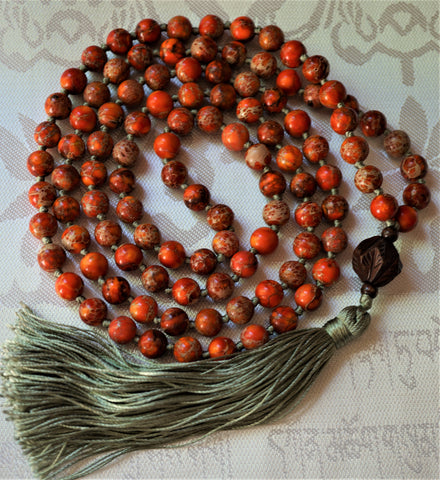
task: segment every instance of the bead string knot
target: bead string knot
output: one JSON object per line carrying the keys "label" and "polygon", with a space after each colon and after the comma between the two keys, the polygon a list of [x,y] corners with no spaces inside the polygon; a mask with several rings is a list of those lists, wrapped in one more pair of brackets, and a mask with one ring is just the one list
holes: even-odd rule
{"label": "bead string knot", "polygon": [[367,328],[370,322],[370,315],[362,306],[348,306],[341,310],[341,312],[334,318],[328,321],[323,327],[332,339],[334,342],[337,349],[341,348],[355,338],[359,337]]}

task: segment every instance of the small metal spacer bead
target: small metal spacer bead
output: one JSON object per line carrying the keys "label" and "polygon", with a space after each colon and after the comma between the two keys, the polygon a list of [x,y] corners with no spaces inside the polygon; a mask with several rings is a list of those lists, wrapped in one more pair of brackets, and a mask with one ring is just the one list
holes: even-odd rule
{"label": "small metal spacer bead", "polygon": [[303,196],[302,202],[305,203],[309,201],[310,201],[310,197],[306,197],[308,196],[304,197]]}
{"label": "small metal spacer bead", "polygon": [[327,78],[323,79],[320,81],[321,86],[322,85],[323,85],[327,82]]}
{"label": "small metal spacer bead", "polygon": [[209,296],[208,295],[208,290],[206,289],[201,289],[200,295],[203,297]]}
{"label": "small metal spacer bead", "polygon": [[43,176],[38,176],[37,179],[38,182],[44,181],[45,179],[45,177]]}
{"label": "small metal spacer bead", "polygon": [[204,210],[207,212],[214,206],[211,204],[207,204]]}
{"label": "small metal spacer bead", "polygon": [[117,99],[113,102],[118,105],[123,105],[123,104],[122,100],[118,99]]}
{"label": "small metal spacer bead", "polygon": [[80,253],[80,254],[84,256],[88,254],[89,253],[87,249],[85,248],[81,250]]}
{"label": "small metal spacer bead", "polygon": [[289,286],[284,282],[280,282],[280,284],[283,290],[288,290],[289,288]]}
{"label": "small metal spacer bead", "polygon": [[361,161],[359,161],[355,163],[354,166],[355,168],[359,169],[364,167],[364,163]]}
{"label": "small metal spacer bead", "polygon": [[90,157],[91,161],[98,161],[98,157],[95,155],[93,155]]}
{"label": "small metal spacer bead", "polygon": [[267,326],[267,330],[269,334],[273,334],[274,332],[274,328],[271,324],[268,328]]}
{"label": "small metal spacer bead", "polygon": [[421,178],[417,180],[417,183],[424,184],[426,184],[426,180],[423,178]]}
{"label": "small metal spacer bead", "polygon": [[166,288],[164,291],[164,293],[168,294],[168,295],[172,293],[172,288]]}
{"label": "small metal spacer bead", "polygon": [[107,77],[103,77],[102,82],[106,85],[108,85],[110,83],[110,79]]}
{"label": "small metal spacer bead", "polygon": [[252,142],[249,141],[247,142],[243,145],[243,148],[247,150],[251,145],[252,147]]}
{"label": "small metal spacer bead", "polygon": [[185,183],[184,183],[180,185],[180,187],[182,190],[186,190],[184,189],[188,188],[189,185]]}
{"label": "small metal spacer bead", "polygon": [[191,54],[191,49],[187,49],[185,52],[186,57],[187,56],[190,56]]}
{"label": "small metal spacer bead", "polygon": [[300,88],[297,93],[298,93],[299,96],[303,96],[303,95],[305,91],[305,89],[301,88]]}
{"label": "small metal spacer bead", "polygon": [[107,319],[102,322],[102,326],[105,328],[108,328],[110,325],[111,321],[108,319]]}
{"label": "small metal spacer bead", "polygon": [[72,159],[68,158],[66,158],[65,161],[66,164],[71,165],[72,165],[73,161]]}
{"label": "small metal spacer bead", "polygon": [[157,325],[159,325],[161,323],[161,319],[160,317],[156,317],[153,319],[153,323]]}
{"label": "small metal spacer bead", "polygon": [[155,245],[153,248],[156,253],[158,253],[160,251],[160,247],[159,245]]}
{"label": "small metal spacer bead", "polygon": [[154,49],[152,52],[155,57],[159,56],[159,49]]}
{"label": "small metal spacer bead", "polygon": [[333,224],[335,227],[339,227],[342,226],[342,222],[339,220],[334,220]]}
{"label": "small metal spacer bead", "polygon": [[338,195],[339,193],[339,189],[337,188],[332,188],[331,190],[331,194],[334,195]]}
{"label": "small metal spacer bead", "polygon": [[277,233],[281,232],[280,231],[280,227],[277,225],[271,225],[270,228]]}
{"label": "small metal spacer bead", "polygon": [[113,245],[110,247],[113,252],[115,252],[118,248],[118,246],[117,245]]}
{"label": "small metal spacer bead", "polygon": [[58,195],[59,193],[59,197],[66,195],[66,192],[65,191],[61,189],[60,191],[59,189]]}
{"label": "small metal spacer bead", "polygon": [[276,194],[272,196],[272,199],[276,201],[281,201],[282,199],[282,194]]}
{"label": "small metal spacer bead", "polygon": [[302,134],[302,138],[305,140],[310,136],[309,132],[306,132]]}
{"label": "small metal spacer bead", "polygon": [[101,277],[99,277],[97,281],[100,286],[101,286],[105,283],[105,279],[102,275]]}
{"label": "small metal spacer bead", "polygon": [[145,85],[146,83],[145,79],[143,79],[145,78],[141,76],[137,78],[138,83],[141,85]]}
{"label": "small metal spacer bead", "polygon": [[120,194],[119,192],[118,198],[122,199],[126,197],[124,196],[127,196],[127,194],[123,192],[121,192]]}
{"label": "small metal spacer bead", "polygon": [[48,212],[48,208],[43,206],[38,208],[40,209],[38,210],[40,213],[44,213]]}
{"label": "small metal spacer bead", "polygon": [[256,254],[258,254],[258,251],[253,247],[252,246],[249,250],[249,252],[255,255]]}
{"label": "small metal spacer bead", "polygon": [[60,92],[66,95],[69,95],[69,91],[66,89],[63,88],[59,91],[62,91]]}
{"label": "small metal spacer bead", "polygon": [[280,144],[276,144],[275,147],[276,150],[280,150],[282,147],[282,145]]}
{"label": "small metal spacer bead", "polygon": [[291,110],[288,108],[284,108],[280,111],[285,115],[287,115]]}
{"label": "small metal spacer bead", "polygon": [[225,256],[222,254],[217,254],[216,257],[217,257],[217,261],[220,263],[224,262],[225,260]]}
{"label": "small metal spacer bead", "polygon": [[142,107],[141,110],[141,112],[147,114],[148,112],[148,108],[146,107]]}
{"label": "small metal spacer bead", "polygon": [[319,161],[319,165],[322,166],[326,165],[326,163],[327,163],[325,159],[320,159]]}
{"label": "small metal spacer bead", "polygon": [[137,334],[133,339],[133,342],[137,344],[139,342],[140,338]]}
{"label": "small metal spacer bead", "polygon": [[143,271],[144,272],[147,267],[145,264],[140,264],[139,267],[138,267],[142,274]]}
{"label": "small metal spacer bead", "polygon": [[237,351],[240,351],[244,349],[244,347],[241,341],[239,341],[238,343],[237,341],[236,347]]}
{"label": "small metal spacer bead", "polygon": [[132,134],[127,134],[127,137],[126,137],[128,141],[133,141],[134,139],[134,135]]}
{"label": "small metal spacer bead", "polygon": [[163,130],[164,133],[168,133],[170,132],[170,128],[167,126],[165,126]]}
{"label": "small metal spacer bead", "polygon": [[190,264],[191,260],[191,258],[189,257],[185,257],[185,262],[186,264]]}
{"label": "small metal spacer bead", "polygon": [[133,302],[134,298],[135,297],[129,296],[127,299],[128,302],[131,303]]}
{"label": "small metal spacer bead", "polygon": [[168,343],[166,349],[171,352],[174,350],[174,343]]}
{"label": "small metal spacer bead", "polygon": [[325,286],[322,282],[318,280],[316,283],[317,287],[321,289],[322,291],[325,287]]}
{"label": "small metal spacer bead", "polygon": [[299,257],[298,262],[304,265],[306,263],[306,259],[304,258],[300,258]]}
{"label": "small metal spacer bead", "polygon": [[398,223],[395,220],[391,219],[390,220],[386,220],[386,222],[385,222],[387,226],[387,227],[391,227],[394,228],[398,227]]}
{"label": "small metal spacer bead", "polygon": [[52,242],[52,241],[51,237],[43,237],[42,239],[42,243],[46,245],[49,244],[53,243]]}
{"label": "small metal spacer bead", "polygon": [[259,34],[261,31],[261,27],[257,26],[254,28],[254,30],[255,34]]}
{"label": "small metal spacer bead", "polygon": [[90,191],[95,190],[96,188],[96,186],[94,185],[88,185],[87,189]]}
{"label": "small metal spacer bead", "polygon": [[377,195],[377,196],[382,194],[383,192],[383,190],[380,186],[379,188],[374,190],[375,195]]}
{"label": "small metal spacer bead", "polygon": [[108,131],[108,127],[104,125],[101,125],[100,128],[101,131],[105,133],[109,132]]}
{"label": "small metal spacer bead", "polygon": [[253,297],[251,300],[254,305],[255,306],[256,306],[260,303],[258,298],[257,297]]}
{"label": "small metal spacer bead", "polygon": [[226,324],[227,323],[229,322],[229,316],[227,314],[223,314],[225,315],[222,315],[222,322]]}
{"label": "small metal spacer bead", "polygon": [[136,228],[140,225],[138,221],[133,221],[131,225],[135,228]]}
{"label": "small metal spacer bead", "polygon": [[344,105],[344,102],[340,102],[337,104],[337,108],[341,108],[344,107],[345,103]]}
{"label": "small metal spacer bead", "polygon": [[237,282],[241,279],[240,278],[237,274],[233,274],[231,277],[231,278],[235,284]]}
{"label": "small metal spacer bead", "polygon": [[327,253],[327,257],[331,259],[335,258],[336,256],[336,254],[332,252],[328,251]]}
{"label": "small metal spacer bead", "polygon": [[309,226],[306,228],[307,232],[313,232],[315,229],[315,227]]}
{"label": "small metal spacer bead", "polygon": [[298,167],[295,171],[295,174],[300,173],[304,172],[303,171],[303,168],[302,167]]}
{"label": "small metal spacer bead", "polygon": [[87,299],[85,297],[80,295],[81,296],[77,296],[75,299],[76,302],[80,304]]}
{"label": "small metal spacer bead", "polygon": [[61,269],[56,269],[53,273],[53,275],[57,278],[63,273]]}
{"label": "small metal spacer bead", "polygon": [[98,214],[96,218],[100,221],[102,221],[106,219],[106,215],[104,214]]}
{"label": "small metal spacer bead", "polygon": [[345,137],[346,137],[348,138],[353,136],[353,131],[348,131],[345,133]]}
{"label": "small metal spacer bead", "polygon": [[300,58],[301,62],[305,62],[307,60],[308,56],[308,55],[304,53]]}
{"label": "small metal spacer bead", "polygon": [[305,311],[301,308],[303,307],[297,306],[295,310],[294,310],[297,315],[303,315],[301,314]]}

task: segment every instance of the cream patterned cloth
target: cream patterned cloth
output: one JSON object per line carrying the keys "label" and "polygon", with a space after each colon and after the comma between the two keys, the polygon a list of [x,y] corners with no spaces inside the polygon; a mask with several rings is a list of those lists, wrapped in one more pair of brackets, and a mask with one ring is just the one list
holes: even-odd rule
{"label": "cream patterned cloth", "polygon": [[[67,68],[79,65],[82,49],[93,44],[102,45],[109,31],[120,26],[132,32],[140,19],[153,17],[163,24],[176,14],[187,16],[195,27],[208,12],[230,21],[241,15],[249,15],[258,26],[276,24],[284,30],[286,39],[299,39],[305,43],[309,55],[320,54],[330,59],[330,79],[340,79],[358,100],[363,110],[376,109],[384,111],[391,129],[403,129],[410,135],[413,151],[424,156],[430,164],[427,183],[433,195],[431,205],[420,213],[417,229],[401,235],[398,244],[404,268],[399,278],[381,290],[372,310],[372,323],[368,331],[357,341],[338,352],[298,410],[275,424],[245,430],[220,433],[201,443],[179,449],[142,452],[126,456],[91,477],[104,479],[187,478],[283,478],[342,478],[433,479],[439,476],[438,440],[439,436],[439,275],[440,253],[438,202],[439,176],[439,9],[437,1],[296,1],[288,0],[252,1],[190,0],[186,1],[78,0],[48,1],[0,0],[0,147],[0,264],[1,340],[13,337],[9,328],[21,300],[47,319],[80,325],[75,307],[56,297],[53,277],[41,271],[35,259],[39,243],[28,231],[29,218],[35,213],[26,197],[33,180],[26,167],[26,158],[36,147],[32,137],[36,125],[45,119],[44,102],[48,95],[59,90],[59,76]],[[260,212],[266,201],[258,191],[259,174],[246,168],[242,155],[226,151],[217,135],[208,138],[196,130],[183,141],[180,157],[188,166],[191,181],[205,184],[210,189],[214,203],[230,204],[236,214],[236,229],[245,250],[252,230],[263,225]],[[381,227],[368,212],[369,199],[353,187],[353,168],[339,160],[340,139],[329,127],[327,111],[312,111],[312,132],[324,135],[331,143],[329,162],[339,164],[345,180],[340,190],[350,202],[350,212],[344,224],[349,236],[349,248],[339,257],[343,274],[338,284],[327,290],[321,309],[300,319],[302,327],[320,325],[346,305],[358,303],[360,283],[350,267],[351,253],[360,240],[378,233]],[[189,251],[210,246],[212,234],[200,215],[188,211],[181,200],[181,192],[167,191],[160,181],[161,164],[151,150],[152,140],[164,125],[153,121],[153,129],[142,144],[144,160],[136,168],[138,184],[134,193],[143,200],[147,220],[159,226],[164,240],[179,239]],[[31,469],[14,439],[13,425],[0,416],[0,478],[32,478]],[[257,275],[238,289],[240,293],[251,295],[258,280],[276,277],[281,262],[294,258],[291,244],[297,231],[293,218],[281,233],[281,245],[277,252],[263,259]],[[399,172],[399,162],[386,157],[379,141],[372,141],[368,161],[380,167],[384,176],[384,190],[400,198],[405,184]],[[142,292],[139,279],[130,275],[135,292]],[[259,309],[255,321],[267,322],[267,313]],[[77,261],[70,259],[64,270],[77,268]],[[293,99],[289,105],[304,108],[299,99]],[[292,209],[296,204],[290,194],[285,195]],[[288,294],[284,302],[291,303],[294,296]],[[153,263],[153,257],[146,255],[146,263]],[[88,285],[85,295],[93,293]],[[235,329],[224,332],[236,335]]]}

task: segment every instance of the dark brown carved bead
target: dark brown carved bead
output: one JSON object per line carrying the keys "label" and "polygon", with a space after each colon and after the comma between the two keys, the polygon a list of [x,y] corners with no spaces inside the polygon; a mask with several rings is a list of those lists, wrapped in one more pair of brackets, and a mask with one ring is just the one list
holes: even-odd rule
{"label": "dark brown carved bead", "polygon": [[398,238],[398,232],[395,228],[391,227],[387,227],[383,229],[381,233],[382,237],[386,238],[392,242],[395,242]]}
{"label": "dark brown carved bead", "polygon": [[364,282],[361,288],[361,293],[367,295],[372,298],[374,298],[376,297],[378,292],[376,287],[375,287],[371,284],[367,282]]}
{"label": "dark brown carved bead", "polygon": [[400,273],[402,268],[398,252],[390,240],[380,236],[375,236],[362,241],[353,252],[353,259],[352,264],[354,270],[362,281],[369,283],[376,288],[386,285]]}

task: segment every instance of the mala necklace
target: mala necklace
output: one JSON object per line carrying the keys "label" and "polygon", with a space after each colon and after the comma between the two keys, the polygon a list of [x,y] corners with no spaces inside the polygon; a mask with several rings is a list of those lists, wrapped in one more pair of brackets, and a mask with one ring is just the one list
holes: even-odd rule
{"label": "mala necklace", "polygon": [[[92,331],[59,325],[40,319],[25,308],[18,313],[17,338],[4,348],[3,393],[8,402],[8,414],[15,421],[18,439],[37,475],[46,478],[76,478],[89,474],[124,453],[144,448],[159,448],[224,429],[258,424],[279,416],[297,404],[335,350],[361,334],[371,321],[368,312],[380,286],[388,284],[402,269],[394,244],[399,232],[411,231],[417,223],[417,211],[427,207],[431,196],[425,184],[426,160],[410,151],[410,140],[404,131],[387,131],[385,115],[375,110],[361,113],[357,102],[339,81],[327,80],[329,62],[319,54],[309,57],[301,41],[285,41],[282,31],[273,25],[258,29],[248,16],[225,23],[213,15],[206,15],[195,30],[186,17],[176,16],[164,26],[149,18],[138,23],[134,35],[123,29],[112,30],[104,47],[90,46],[83,51],[81,68],[68,68],[61,77],[62,92],[49,95],[44,106],[49,119],[37,126],[34,137],[40,148],[28,157],[28,170],[39,180],[29,190],[29,202],[40,211],[30,219],[30,232],[44,243],[37,255],[41,269],[54,273],[56,293],[65,300],[78,301],[80,318],[88,325],[107,327],[110,338],[118,345],[135,341],[142,355],[152,360],[171,350],[177,363],[144,362],[125,353]],[[300,314],[320,307],[323,290],[338,280],[340,272],[335,256],[347,247],[347,236],[341,225],[349,205],[338,189],[343,179],[339,168],[326,162],[330,147],[325,137],[309,134],[311,119],[304,110],[288,108],[288,98],[299,94],[307,105],[331,109],[330,127],[344,138],[339,152],[342,159],[356,168],[355,185],[361,192],[375,194],[369,207],[374,218],[387,223],[381,235],[363,240],[353,253],[353,267],[362,282],[360,305],[347,307],[321,328],[296,330]],[[233,228],[234,213],[228,205],[212,204],[209,190],[202,184],[187,184],[187,167],[177,159],[182,137],[190,133],[195,123],[206,134],[220,133],[226,149],[243,153],[247,166],[260,173],[259,189],[269,200],[263,211],[264,226],[257,228],[250,237],[250,249],[242,250]],[[211,249],[200,248],[187,257],[185,246],[174,240],[163,241],[156,225],[142,222],[143,204],[133,194],[135,179],[133,168],[141,152],[135,140],[151,131],[151,117],[168,124],[154,140],[154,151],[164,164],[160,178],[168,188],[182,188],[184,205],[196,212],[205,212],[209,226],[215,231]],[[254,297],[233,296],[234,284],[255,275],[261,258],[278,248],[280,230],[290,219],[290,208],[281,198],[289,185],[284,175],[291,175],[289,189],[298,202],[293,218],[301,229],[292,246],[297,258],[281,264],[278,281],[268,279],[257,284]],[[384,149],[391,157],[401,157],[401,173],[409,183],[403,193],[403,205],[382,190],[382,174],[376,166],[363,164],[370,152],[366,137],[384,136]],[[112,250],[116,266],[124,272],[139,271],[146,293],[133,297],[129,283],[123,276],[108,276],[108,258],[98,251],[89,251],[92,236],[79,222],[81,209],[87,218],[96,220],[94,238],[98,246]],[[103,297],[83,298],[84,281],[78,273],[61,271],[67,253],[82,257],[78,266],[84,277],[99,284]],[[224,315],[212,308],[201,309],[192,323],[183,308],[204,298],[227,302]],[[119,165],[108,177],[108,189],[117,195],[116,220],[109,219],[111,199],[103,189],[107,181],[106,161],[110,156]],[[237,343],[228,337],[218,336],[225,322],[246,325]],[[270,327],[250,323],[256,305],[271,309]],[[179,306],[167,308],[159,317],[155,293],[168,292]],[[184,276],[170,285],[169,269],[176,271],[185,264],[206,283]],[[108,306],[128,305],[129,313],[107,321]],[[247,60],[247,46],[256,35],[262,50]],[[103,456],[76,472],[67,471],[76,463],[95,455]],[[302,150],[293,145],[282,145],[284,132],[303,141]],[[282,304],[285,290],[293,289],[296,308]],[[122,242],[123,232],[119,221],[132,228],[133,242]],[[314,176],[302,170],[303,156],[318,167]],[[251,143],[247,125],[258,124],[257,143]],[[156,263],[145,265],[143,250],[157,255]],[[224,115],[234,108],[238,120],[225,125]],[[167,92],[175,76],[180,83],[177,96]],[[205,353],[197,335],[213,337]],[[79,201],[71,195],[82,183],[87,189]],[[59,243],[53,242],[59,223],[66,225]],[[229,29],[231,38],[220,47],[216,42]],[[307,282],[306,263],[312,259],[312,282]],[[60,126],[68,122],[75,132],[62,135]],[[313,198],[318,187],[326,195],[321,204]],[[323,219],[329,224],[319,237],[315,230]],[[90,156],[78,170],[74,165],[87,151]],[[52,150],[56,147],[63,163],[56,167]],[[231,274],[216,270],[220,263],[229,263]],[[264,114],[284,115],[283,125]],[[121,125],[127,136],[114,141]],[[154,328],[145,327],[139,336],[137,329],[154,322]],[[186,334],[191,326],[197,331],[194,337]],[[279,71],[275,50],[284,68]],[[298,67],[307,84],[302,87]],[[364,136],[353,134],[358,125]],[[232,68],[240,72],[232,80]],[[194,35],[188,50],[184,45]],[[277,169],[271,166],[273,152]],[[141,108],[147,90],[146,107]]]}

